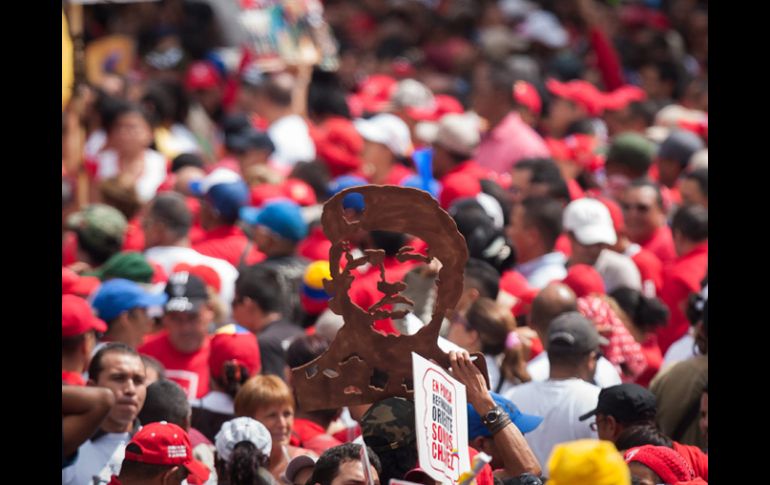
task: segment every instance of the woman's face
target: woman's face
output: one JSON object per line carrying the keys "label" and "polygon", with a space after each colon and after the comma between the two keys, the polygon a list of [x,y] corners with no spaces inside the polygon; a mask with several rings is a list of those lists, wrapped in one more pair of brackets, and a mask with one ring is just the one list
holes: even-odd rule
{"label": "woman's face", "polygon": [[261,422],[269,431],[271,435],[273,446],[284,445],[288,445],[290,440],[294,417],[294,410],[293,406],[286,404],[278,404],[261,409],[255,414],[254,419]]}

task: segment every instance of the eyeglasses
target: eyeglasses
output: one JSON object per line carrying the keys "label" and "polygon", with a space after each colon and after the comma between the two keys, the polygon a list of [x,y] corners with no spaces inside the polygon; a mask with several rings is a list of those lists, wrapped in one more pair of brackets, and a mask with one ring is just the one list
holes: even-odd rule
{"label": "eyeglasses", "polygon": [[639,212],[645,213],[649,211],[652,207],[650,205],[636,204],[621,204],[622,209],[625,211],[629,212],[633,209]]}

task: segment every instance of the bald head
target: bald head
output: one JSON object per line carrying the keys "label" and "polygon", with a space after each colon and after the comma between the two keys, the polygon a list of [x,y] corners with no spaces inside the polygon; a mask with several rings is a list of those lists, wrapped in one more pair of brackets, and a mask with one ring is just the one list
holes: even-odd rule
{"label": "bald head", "polygon": [[577,311],[576,296],[574,292],[566,285],[559,283],[551,283],[539,292],[533,301],[530,316],[530,325],[539,335],[542,341],[545,341],[545,336],[547,335],[548,327],[553,319],[566,312],[573,311]]}

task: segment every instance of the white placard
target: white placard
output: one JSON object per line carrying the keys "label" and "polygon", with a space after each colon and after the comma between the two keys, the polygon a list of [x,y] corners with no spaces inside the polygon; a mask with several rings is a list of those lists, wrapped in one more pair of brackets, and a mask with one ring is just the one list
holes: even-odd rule
{"label": "white placard", "polygon": [[444,369],[413,352],[413,377],[417,442],[420,466],[426,473],[439,482],[446,484],[455,484],[462,473],[471,470],[468,449],[468,437],[466,395],[465,386],[449,375]]}

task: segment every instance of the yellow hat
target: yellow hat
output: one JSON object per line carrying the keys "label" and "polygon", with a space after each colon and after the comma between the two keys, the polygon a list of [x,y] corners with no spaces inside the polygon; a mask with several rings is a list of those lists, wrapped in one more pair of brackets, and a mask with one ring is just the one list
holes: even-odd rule
{"label": "yellow hat", "polygon": [[622,456],[612,442],[588,439],[556,445],[548,462],[548,485],[631,485],[631,475],[629,469]]}
{"label": "yellow hat", "polygon": [[304,283],[310,288],[317,290],[323,290],[323,280],[326,279],[331,280],[332,278],[328,261],[319,260],[312,263],[307,267],[303,280]]}

